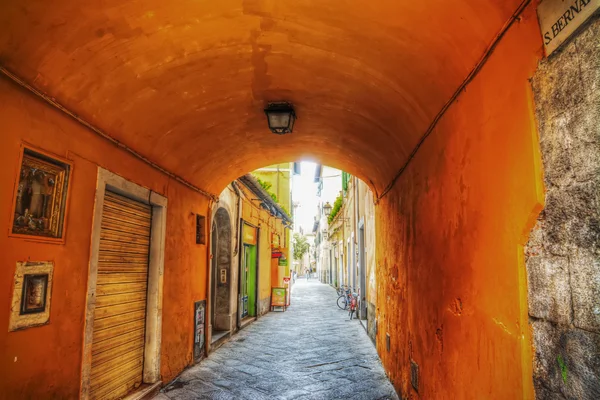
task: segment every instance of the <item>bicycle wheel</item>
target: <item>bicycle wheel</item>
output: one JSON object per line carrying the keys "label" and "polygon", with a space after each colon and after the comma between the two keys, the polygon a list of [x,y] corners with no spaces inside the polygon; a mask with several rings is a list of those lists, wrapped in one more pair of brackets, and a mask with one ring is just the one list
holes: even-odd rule
{"label": "bicycle wheel", "polygon": [[337,300],[337,304],[340,309],[345,310],[348,306],[348,304],[346,296],[339,296]]}

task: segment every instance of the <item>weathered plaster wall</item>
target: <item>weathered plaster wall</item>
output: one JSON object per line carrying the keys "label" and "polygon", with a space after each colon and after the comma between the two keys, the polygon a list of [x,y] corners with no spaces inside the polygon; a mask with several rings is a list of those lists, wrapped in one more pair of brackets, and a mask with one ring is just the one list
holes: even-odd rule
{"label": "weathered plaster wall", "polygon": [[537,398],[600,399],[600,20],[597,16],[584,30],[560,50],[541,62],[533,81],[546,191],[546,205],[538,220],[527,247],[527,262],[529,289],[529,307],[535,348],[534,381]]}
{"label": "weathered plaster wall", "polygon": [[[542,47],[535,10],[531,5],[508,31],[479,73],[447,111],[390,193],[377,207],[377,277],[378,323],[377,348],[390,379],[404,398],[519,399],[533,397],[531,375],[531,352],[527,314],[526,281],[523,247],[543,202],[542,180],[529,78],[533,75]],[[411,360],[419,366],[418,394],[410,385]],[[386,350],[386,334],[390,334],[390,350]]]}
{"label": "weathered plaster wall", "polygon": [[[163,381],[169,381],[192,361],[193,301],[206,299],[206,247],[195,243],[195,213],[206,215],[208,210],[207,200],[115,147],[4,79],[0,79],[0,241],[0,399],[42,398],[71,399],[78,398],[83,339],[84,319],[93,207],[96,185],[97,166],[101,166],[168,198],[168,207],[165,256],[161,372]],[[19,171],[18,158],[22,141],[73,161],[71,184],[69,190],[69,209],[66,221],[66,241],[65,245],[40,243],[8,237],[14,183]],[[12,296],[12,283],[16,262],[26,260],[39,261],[52,260],[55,264],[49,325],[8,333],[10,303]]]}
{"label": "weathered plaster wall", "polygon": [[365,190],[363,199],[365,219],[365,240],[366,254],[365,258],[366,264],[366,284],[367,290],[366,294],[367,308],[367,325],[369,338],[374,341],[376,340],[376,306],[377,302],[376,269],[376,256],[378,243],[377,241],[375,219],[376,217],[373,194],[371,190]]}
{"label": "weathered plaster wall", "polygon": [[[269,311],[271,288],[272,273],[273,273],[271,266],[271,238],[272,228],[268,222],[265,224],[261,224],[259,256],[260,261],[259,282],[259,293],[257,297],[259,300],[259,315],[262,315]],[[267,221],[270,219],[276,219],[272,217],[267,219]]]}

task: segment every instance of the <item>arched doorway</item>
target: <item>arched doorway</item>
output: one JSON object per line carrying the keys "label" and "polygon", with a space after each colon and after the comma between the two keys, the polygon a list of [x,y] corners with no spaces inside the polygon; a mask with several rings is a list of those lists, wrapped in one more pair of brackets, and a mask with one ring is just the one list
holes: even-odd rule
{"label": "arched doorway", "polygon": [[229,333],[231,329],[230,302],[231,292],[231,282],[232,235],[231,220],[228,211],[221,206],[217,211],[213,220],[211,249],[212,257],[211,273],[212,277],[211,297],[212,303],[211,311],[212,339],[213,343]]}

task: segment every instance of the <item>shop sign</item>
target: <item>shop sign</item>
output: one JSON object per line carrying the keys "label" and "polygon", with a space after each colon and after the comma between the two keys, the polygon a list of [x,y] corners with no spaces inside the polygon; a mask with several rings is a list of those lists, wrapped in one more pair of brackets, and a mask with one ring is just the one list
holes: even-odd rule
{"label": "shop sign", "polygon": [[546,55],[549,55],[555,50],[565,41],[596,11],[600,8],[600,0],[543,0],[537,9],[539,22],[546,53]]}
{"label": "shop sign", "polygon": [[288,266],[288,262],[287,258],[286,258],[282,256],[282,257],[279,258],[279,260],[278,265],[281,266]]}
{"label": "shop sign", "polygon": [[243,242],[247,244],[253,245],[257,245],[257,241],[256,228],[246,224],[244,224],[243,227]]}
{"label": "shop sign", "polygon": [[282,252],[280,251],[272,251],[271,257],[274,258],[280,258],[282,256]]}

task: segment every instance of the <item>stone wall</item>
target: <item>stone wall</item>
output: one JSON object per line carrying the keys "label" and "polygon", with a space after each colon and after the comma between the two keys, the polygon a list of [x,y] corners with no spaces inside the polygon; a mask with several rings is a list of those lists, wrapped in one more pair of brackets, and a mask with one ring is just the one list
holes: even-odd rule
{"label": "stone wall", "polygon": [[546,204],[530,237],[526,252],[528,276],[529,309],[535,351],[533,367],[533,377],[537,399],[567,398],[572,399],[600,399],[600,134],[600,19],[596,18],[562,49],[541,62],[533,80],[533,84],[543,163],[546,192]]}
{"label": "stone wall", "polygon": [[376,307],[373,303],[367,302],[367,333],[372,342],[376,344],[377,327],[376,316]]}

